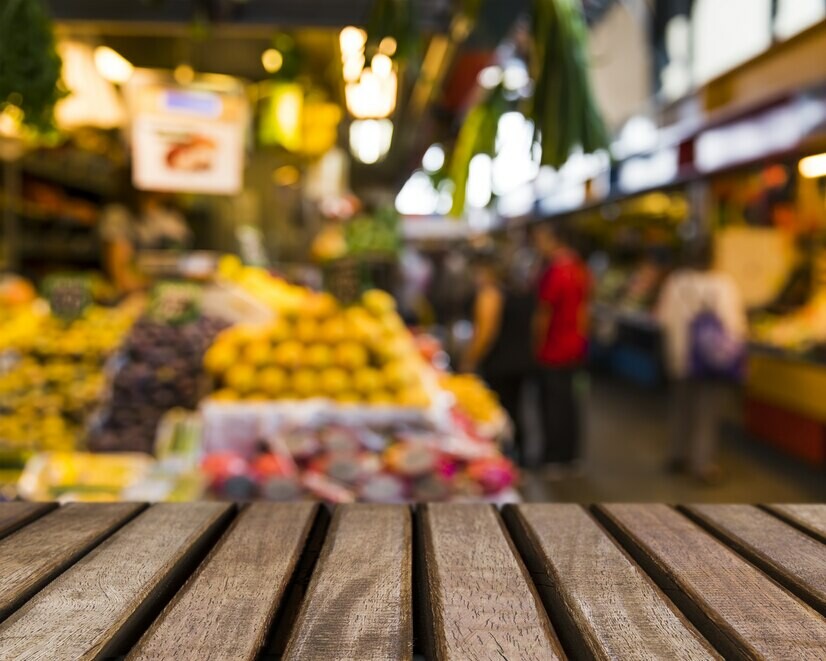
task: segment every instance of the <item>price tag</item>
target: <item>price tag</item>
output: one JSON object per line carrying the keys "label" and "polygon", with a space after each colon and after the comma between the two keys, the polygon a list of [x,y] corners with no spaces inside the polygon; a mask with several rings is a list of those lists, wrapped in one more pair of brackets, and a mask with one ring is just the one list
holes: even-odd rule
{"label": "price tag", "polygon": [[156,321],[170,325],[181,325],[197,319],[200,315],[203,292],[202,287],[194,283],[180,282],[161,282],[154,286],[151,294],[148,315]]}
{"label": "price tag", "polygon": [[66,274],[68,275],[55,275],[49,276],[45,279],[43,289],[50,306],[52,314],[63,319],[74,320],[81,316],[86,308],[93,303],[91,280],[90,276]]}

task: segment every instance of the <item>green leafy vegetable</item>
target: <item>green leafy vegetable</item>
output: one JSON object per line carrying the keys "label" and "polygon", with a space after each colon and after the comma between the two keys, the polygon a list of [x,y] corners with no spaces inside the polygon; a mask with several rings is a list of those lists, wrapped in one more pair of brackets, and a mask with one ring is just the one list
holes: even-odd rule
{"label": "green leafy vegetable", "polygon": [[55,48],[55,41],[51,21],[39,0],[0,0],[0,111],[8,104],[13,104],[23,110],[23,124],[41,132],[47,132],[52,129],[55,104],[64,94],[60,84],[62,61]]}
{"label": "green leafy vegetable", "polygon": [[535,137],[542,147],[541,164],[559,168],[565,163],[572,151],[579,147],[586,153],[608,148],[608,136],[601,114],[594,98],[589,75],[587,44],[587,29],[578,0],[535,0],[532,24],[533,48],[531,66],[535,88],[529,116],[534,121]]}
{"label": "green leafy vegetable", "polygon": [[470,110],[467,115],[458,135],[449,167],[449,175],[455,186],[450,215],[457,217],[463,213],[465,205],[467,183],[471,158],[477,154],[487,154],[493,156],[495,151],[495,140],[499,120],[509,107],[504,95],[504,88],[499,84],[488,97]]}
{"label": "green leafy vegetable", "polygon": [[368,51],[372,52],[376,50],[381,40],[388,36],[396,40],[397,47],[393,59],[400,62],[412,60],[417,57],[421,49],[422,37],[417,25],[414,0],[375,0],[367,26],[367,39]]}

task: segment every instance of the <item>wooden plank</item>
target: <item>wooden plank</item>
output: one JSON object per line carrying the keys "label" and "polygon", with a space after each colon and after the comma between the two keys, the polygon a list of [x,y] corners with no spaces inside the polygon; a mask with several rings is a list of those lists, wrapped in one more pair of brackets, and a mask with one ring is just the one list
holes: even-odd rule
{"label": "wooden plank", "polygon": [[532,581],[494,509],[487,505],[433,504],[421,509],[421,530],[427,588],[428,616],[425,622],[430,655],[441,660],[454,659],[535,659],[549,660],[564,656]]}
{"label": "wooden plank", "polygon": [[769,511],[826,544],[826,505],[822,504],[774,504],[764,506]]}
{"label": "wooden plank", "polygon": [[140,511],[144,505],[129,503],[112,503],[108,504],[69,504],[35,521],[19,531],[0,541],[0,621],[52,579]]}
{"label": "wooden plank", "polygon": [[410,510],[404,506],[359,504],[336,508],[327,537],[284,655],[284,659],[412,659],[412,528]]}
{"label": "wooden plank", "polygon": [[52,510],[57,506],[53,503],[6,502],[0,502],[0,539],[10,534],[30,522]]}
{"label": "wooden plank", "polygon": [[761,659],[822,659],[826,643],[826,621],[816,611],[788,592],[684,516],[666,505],[642,505],[613,504],[599,506],[597,511],[609,529],[712,644],[727,657]]}
{"label": "wooden plank", "polygon": [[80,560],[12,614],[0,627],[0,659],[9,660],[18,659],[50,661],[103,658],[121,655],[138,636],[170,591],[179,585],[220,531],[233,509],[230,505],[204,502],[188,504],[162,504],[151,507]]}
{"label": "wooden plank", "polygon": [[826,615],[826,545],[789,526],[768,513],[750,505],[692,505],[683,509],[699,523],[821,613]]}
{"label": "wooden plank", "polygon": [[581,506],[570,504],[531,504],[506,509],[506,520],[552,615],[566,651],[575,658],[645,660],[661,659],[665,661],[721,658],[645,574]]}
{"label": "wooden plank", "polygon": [[281,504],[255,503],[245,509],[184,587],[166,608],[129,656],[129,660],[148,659],[254,659],[263,647],[277,609],[303,549],[318,507],[311,503]]}

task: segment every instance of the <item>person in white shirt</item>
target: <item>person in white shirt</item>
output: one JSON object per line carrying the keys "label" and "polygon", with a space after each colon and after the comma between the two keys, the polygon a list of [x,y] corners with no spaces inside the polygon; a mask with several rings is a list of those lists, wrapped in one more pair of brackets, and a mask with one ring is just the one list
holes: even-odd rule
{"label": "person in white shirt", "polygon": [[671,379],[671,431],[669,468],[674,471],[686,471],[707,484],[718,481],[721,475],[719,467],[715,462],[718,430],[722,412],[730,396],[733,379],[717,378],[705,378],[692,373],[696,368],[693,362],[695,324],[699,315],[709,315],[721,328],[729,342],[740,343],[744,348],[747,334],[747,317],[737,285],[729,275],[711,269],[711,254],[710,245],[697,250],[687,265],[675,271],[665,280],[656,309],[656,316],[663,330],[666,368]]}

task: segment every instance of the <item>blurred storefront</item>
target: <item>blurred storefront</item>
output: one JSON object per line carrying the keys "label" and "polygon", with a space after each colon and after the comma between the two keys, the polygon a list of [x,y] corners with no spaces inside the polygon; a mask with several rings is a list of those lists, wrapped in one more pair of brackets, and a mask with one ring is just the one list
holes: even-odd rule
{"label": "blurred storefront", "polygon": [[[514,422],[479,376],[456,373],[473,334],[473,260],[482,255],[529,291],[541,264],[531,233],[535,225],[563,226],[593,275],[587,370],[594,383],[628,384],[654,403],[668,384],[657,304],[666,278],[699,243],[713,245],[715,268],[733,278],[749,312],[748,370],[732,412],[747,453],[762,440],[811,471],[826,469],[826,113],[826,2],[815,0],[713,2],[702,0],[543,2],[261,2],[113,3],[34,0],[1,27],[6,36],[18,30],[38,52],[35,77],[19,64],[16,40],[0,46],[0,63],[18,75],[0,83],[0,465],[4,498],[182,500],[202,498],[400,502],[451,500],[501,502],[526,497],[513,444]],[[552,34],[581,35],[562,49],[536,26],[553,5]],[[658,438],[649,450],[660,458],[667,441]],[[538,467],[522,460],[529,480]]]}

